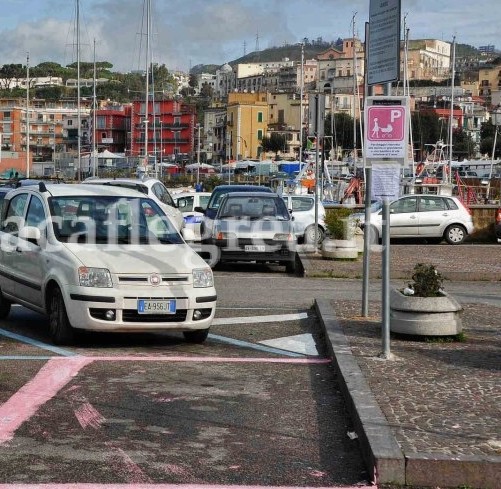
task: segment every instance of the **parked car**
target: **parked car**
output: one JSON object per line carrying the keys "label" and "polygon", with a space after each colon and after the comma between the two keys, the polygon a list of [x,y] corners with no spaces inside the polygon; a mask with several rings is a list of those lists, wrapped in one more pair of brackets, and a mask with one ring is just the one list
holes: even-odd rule
{"label": "parked car", "polygon": [[499,207],[496,211],[494,227],[495,233],[496,238],[498,243],[501,243],[501,207]]}
{"label": "parked car", "polygon": [[213,221],[220,205],[222,199],[227,193],[238,192],[253,192],[257,191],[262,192],[272,192],[271,188],[265,186],[251,185],[218,185],[213,190],[206,208],[199,207],[195,207],[195,211],[203,213],[203,217],[200,228],[202,243],[205,238],[211,236]]}
{"label": "parked car", "polygon": [[[461,244],[474,230],[471,211],[457,197],[433,195],[406,195],[390,203],[390,238],[426,238],[438,242],[444,239],[450,244]],[[370,236],[371,242],[379,242],[382,236],[383,208],[371,213],[370,227]]]}
{"label": "parked car", "polygon": [[[299,242],[315,243],[315,197],[312,195],[282,195],[287,207],[292,214],[295,234]],[[326,211],[320,199],[317,204],[317,216],[318,228],[317,243],[321,243],[325,237],[326,225],[324,220]]]}
{"label": "parked car", "polygon": [[194,241],[200,241],[201,237],[200,228],[204,213],[194,209],[197,208],[205,210],[211,195],[211,192],[182,192],[177,194],[173,194],[173,199],[183,216],[185,229],[186,228],[192,229],[194,233]]}
{"label": "parked car", "polygon": [[277,193],[263,192],[234,192],[226,194],[221,200],[215,219],[211,234],[206,243],[217,246],[219,253],[219,262],[254,261],[258,263],[273,262],[284,264],[288,273],[294,273],[296,269],[297,257],[296,247],[297,241],[295,237],[292,219],[283,199]]}
{"label": "parked car", "polygon": [[172,197],[165,185],[158,179],[148,177],[142,178],[102,178],[88,177],[83,183],[87,184],[116,186],[133,189],[139,191],[156,201],[172,221],[179,231],[184,225],[184,221],[182,213],[178,210]]}
{"label": "parked car", "polygon": [[135,333],[144,332],[182,331],[189,342],[201,342],[206,339],[216,309],[216,296],[212,272],[203,259],[187,244],[159,205],[145,195],[123,187],[79,184],[46,185],[42,183],[38,186],[27,186],[8,192],[5,197],[0,229],[0,317],[5,318],[9,313],[12,304],[16,303],[48,316],[50,333],[56,345],[74,342],[76,332],[80,330]]}

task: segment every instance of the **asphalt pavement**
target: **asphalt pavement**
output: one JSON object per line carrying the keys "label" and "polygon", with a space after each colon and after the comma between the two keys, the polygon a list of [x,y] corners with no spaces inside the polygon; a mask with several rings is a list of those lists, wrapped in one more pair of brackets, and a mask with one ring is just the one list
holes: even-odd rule
{"label": "asphalt pavement", "polygon": [[[460,298],[463,309],[462,319],[464,336],[463,341],[418,341],[391,334],[391,359],[382,358],[382,342],[381,301],[370,300],[367,318],[361,316],[359,295],[356,299],[318,297],[315,308],[326,333],[326,342],[337,369],[347,405],[351,412],[367,465],[373,480],[379,484],[397,483],[421,487],[464,487],[493,489],[501,487],[501,374],[501,299],[498,294],[501,277],[501,246],[491,245],[392,245],[390,249],[390,273],[393,284],[410,280],[411,270],[417,262],[433,263],[446,278],[445,289],[466,288],[469,292]],[[347,261],[323,260],[319,254],[301,253],[301,261],[305,276],[332,279],[336,289],[343,289],[343,279],[358,279],[362,278],[363,260]],[[381,250],[375,250],[371,252],[370,277],[376,280],[381,277]],[[494,292],[489,293],[489,282]]]}

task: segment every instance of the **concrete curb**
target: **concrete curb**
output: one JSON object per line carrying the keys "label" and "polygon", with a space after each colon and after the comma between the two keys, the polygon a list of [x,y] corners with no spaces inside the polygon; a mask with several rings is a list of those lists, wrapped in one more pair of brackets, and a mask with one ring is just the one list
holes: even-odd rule
{"label": "concrete curb", "polygon": [[[360,257],[355,261],[344,262],[340,261],[335,262],[338,266],[334,268],[331,264],[323,269],[316,266],[312,265],[313,261],[309,258],[310,253],[300,252],[299,254],[301,265],[301,271],[303,276],[313,278],[362,278],[363,274],[363,263]],[[468,271],[450,271],[440,271],[445,280],[456,281],[501,281],[501,273],[496,271],[480,271],[476,270]],[[398,269],[390,269],[390,279],[408,280],[413,275],[410,265],[408,270]],[[382,279],[382,272],[380,267],[371,266],[369,270],[369,279]],[[323,260],[327,263],[332,262],[332,260]]]}
{"label": "concrete curb", "polygon": [[362,453],[370,474],[373,476],[373,482],[382,483],[392,482],[401,484],[405,484],[405,461],[404,456],[382,412],[365,379],[356,359],[352,354],[347,340],[341,328],[336,319],[335,314],[328,300],[315,300],[315,305],[319,319],[325,333],[328,348],[339,376],[342,391],[359,439]]}
{"label": "concrete curb", "polygon": [[341,389],[360,442],[361,451],[369,473],[373,475],[373,483],[397,483],[411,486],[450,487],[467,486],[480,489],[493,489],[499,486],[499,475],[501,471],[501,457],[451,456],[434,453],[415,453],[404,455],[355,358],[352,354],[351,349],[329,301],[325,299],[315,299],[315,308],[325,335],[327,348],[331,356],[338,375]]}

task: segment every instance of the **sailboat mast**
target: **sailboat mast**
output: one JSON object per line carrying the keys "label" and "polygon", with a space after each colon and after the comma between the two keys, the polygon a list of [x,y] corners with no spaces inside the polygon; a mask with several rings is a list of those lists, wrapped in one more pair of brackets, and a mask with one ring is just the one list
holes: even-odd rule
{"label": "sailboat mast", "polygon": [[355,34],[355,22],[356,12],[354,12],[352,20],[352,33],[353,65],[353,160],[354,168],[356,168],[357,160],[357,135],[356,114],[356,110],[357,84],[356,61]]}
{"label": "sailboat mast", "polygon": [[29,105],[29,53],[27,53],[26,82],[26,119],[27,123],[26,128],[26,177],[29,178],[30,176],[30,128]]}
{"label": "sailboat mast", "polygon": [[146,0],[146,57],[146,65],[145,74],[146,78],[145,83],[145,115],[144,119],[145,135],[145,168],[148,164],[148,136],[149,114],[149,86],[150,54],[150,10],[151,2],[150,0]]}
{"label": "sailboat mast", "polygon": [[300,112],[299,135],[299,144],[300,142],[299,151],[299,161],[302,162],[303,160],[302,155],[303,157],[303,119],[304,115],[303,111],[304,81],[304,43],[301,43],[301,58],[300,81]]}
{"label": "sailboat mast", "polygon": [[450,103],[449,126],[449,166],[447,174],[447,183],[450,183],[451,179],[452,163],[452,153],[453,143],[452,139],[453,135],[453,115],[454,95],[455,73],[455,35],[452,42],[452,52],[451,83],[451,94]]}
{"label": "sailboat mast", "polygon": [[79,0],[76,0],[76,22],[77,30],[76,34],[77,38],[77,149],[78,153],[77,158],[77,181],[81,181],[81,105],[80,107],[81,100],[80,89],[81,91],[80,82],[80,19]]}
{"label": "sailboat mast", "polygon": [[93,49],[93,97],[93,103],[92,132],[92,153],[91,151],[93,167],[92,170],[92,175],[95,176],[97,175],[97,165],[96,142],[96,109],[97,111],[96,102],[96,81],[97,77],[96,68],[96,41],[94,38]]}

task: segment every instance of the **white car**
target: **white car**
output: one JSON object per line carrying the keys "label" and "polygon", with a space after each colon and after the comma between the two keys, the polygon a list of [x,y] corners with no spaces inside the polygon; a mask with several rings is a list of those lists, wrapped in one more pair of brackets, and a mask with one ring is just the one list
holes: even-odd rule
{"label": "white car", "polygon": [[199,211],[195,211],[195,207],[200,208],[205,210],[211,195],[211,192],[182,192],[172,195],[177,207],[182,214],[184,219],[184,227],[187,229],[192,229],[194,234],[194,241],[200,241],[201,239],[200,227],[204,214]]}
{"label": "white car", "polygon": [[178,210],[174,201],[168,190],[161,181],[154,178],[147,177],[143,178],[101,178],[89,177],[82,183],[97,185],[110,185],[133,189],[141,192],[156,201],[172,221],[178,230],[181,230],[184,225],[184,221],[182,213]]}
{"label": "white car", "polygon": [[[295,233],[297,238],[300,242],[315,243],[315,199],[314,195],[288,195],[286,194],[282,196],[288,208],[292,213]],[[320,199],[317,204],[317,218],[318,226],[317,243],[321,243],[324,239],[326,230],[325,217],[326,211]]]}
{"label": "white car", "polygon": [[186,243],[160,207],[155,201],[133,190],[113,186],[72,184],[41,185],[19,188],[5,194],[0,230],[0,319],[9,315],[11,304],[16,303],[48,316],[51,337],[56,344],[73,343],[77,330],[116,332],[151,332],[182,331],[189,342],[205,341],[215,313],[216,297],[212,272],[203,259]]}
{"label": "white car", "polygon": [[[444,239],[450,244],[460,244],[473,232],[474,228],[471,211],[465,207],[459,198],[451,196],[431,195],[404,195],[389,204],[390,216],[390,238],[427,238],[438,243]],[[382,236],[383,211],[381,208],[370,214],[370,236],[371,242],[379,242]],[[363,227],[365,218],[364,214],[358,214],[358,221]]]}

